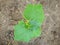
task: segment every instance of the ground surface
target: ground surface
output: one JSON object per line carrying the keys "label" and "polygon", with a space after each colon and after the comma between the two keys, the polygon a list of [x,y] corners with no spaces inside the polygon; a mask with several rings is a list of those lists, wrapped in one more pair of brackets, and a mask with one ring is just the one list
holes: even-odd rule
{"label": "ground surface", "polygon": [[[60,45],[60,0],[0,0],[0,45]],[[22,14],[23,11],[27,3],[28,5],[30,3],[34,4],[34,3],[38,4],[41,3],[43,5],[45,14],[45,20],[42,26],[42,33],[41,37],[39,37],[36,39],[31,40],[29,43],[19,42],[13,40],[13,34],[14,30],[13,32],[13,27],[16,23],[17,24],[18,21],[22,19],[23,19]]]}

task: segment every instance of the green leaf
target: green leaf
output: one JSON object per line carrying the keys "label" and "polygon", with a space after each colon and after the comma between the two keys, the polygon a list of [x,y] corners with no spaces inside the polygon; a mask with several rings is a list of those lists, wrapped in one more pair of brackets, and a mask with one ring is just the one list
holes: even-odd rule
{"label": "green leaf", "polygon": [[33,20],[40,24],[40,26],[43,22],[45,16],[44,15],[43,6],[40,4],[28,4],[25,9],[23,13],[23,14],[26,19],[31,21],[32,20]]}
{"label": "green leaf", "polygon": [[[41,28],[37,25],[36,26],[37,23],[33,21],[30,21],[29,24],[31,25],[26,27],[26,23],[24,21],[20,21],[17,25],[14,26],[14,40],[19,41],[29,42],[30,40],[39,36],[40,36],[41,32]],[[28,27],[30,28],[27,28]]]}

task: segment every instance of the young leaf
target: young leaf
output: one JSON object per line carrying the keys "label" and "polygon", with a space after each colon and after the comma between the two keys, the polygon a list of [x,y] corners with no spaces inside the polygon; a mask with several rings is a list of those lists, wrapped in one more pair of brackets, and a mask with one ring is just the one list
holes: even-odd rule
{"label": "young leaf", "polygon": [[27,28],[28,26],[26,28],[26,23],[24,21],[20,21],[17,25],[14,26],[14,40],[21,41],[28,42],[32,39],[37,37],[40,36],[41,32],[41,28],[40,27],[35,24],[37,23],[33,24],[35,22],[32,23],[30,20],[29,24],[30,24],[29,28]]}
{"label": "young leaf", "polygon": [[28,4],[25,9],[23,13],[24,17],[28,20],[33,20],[40,24],[41,25],[42,24],[44,19],[44,15],[43,6],[40,4]]}

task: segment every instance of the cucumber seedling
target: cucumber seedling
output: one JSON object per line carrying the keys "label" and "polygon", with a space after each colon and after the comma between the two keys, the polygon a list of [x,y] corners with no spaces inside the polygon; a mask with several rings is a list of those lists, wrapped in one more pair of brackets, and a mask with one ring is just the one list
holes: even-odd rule
{"label": "cucumber seedling", "polygon": [[19,23],[15,25],[14,28],[14,40],[19,41],[28,42],[32,39],[40,36],[42,31],[41,28],[42,23],[43,23],[45,15],[44,17],[44,15],[43,6],[40,4],[28,4],[24,10],[23,13],[23,17],[24,17],[26,21],[22,20],[18,22]]}

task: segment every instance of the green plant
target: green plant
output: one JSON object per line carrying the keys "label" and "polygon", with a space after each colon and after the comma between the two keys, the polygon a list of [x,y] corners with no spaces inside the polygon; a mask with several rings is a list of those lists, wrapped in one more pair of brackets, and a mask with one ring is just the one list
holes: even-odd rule
{"label": "green plant", "polygon": [[17,25],[14,26],[14,40],[21,41],[28,42],[32,39],[40,36],[42,31],[41,28],[42,22],[43,24],[44,17],[44,13],[43,8],[41,4],[28,4],[25,9],[23,13],[23,17],[25,18],[25,22],[24,20],[19,21]]}

